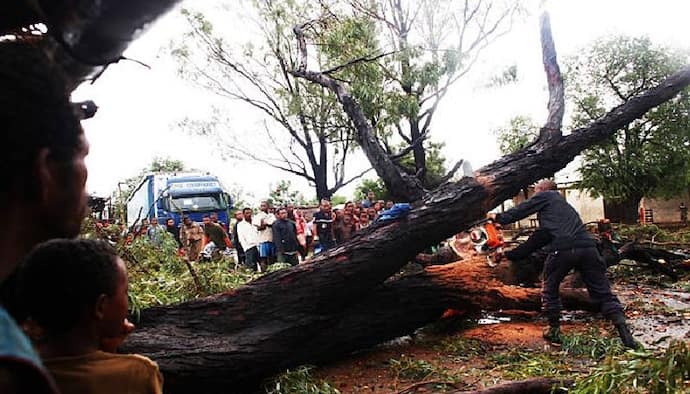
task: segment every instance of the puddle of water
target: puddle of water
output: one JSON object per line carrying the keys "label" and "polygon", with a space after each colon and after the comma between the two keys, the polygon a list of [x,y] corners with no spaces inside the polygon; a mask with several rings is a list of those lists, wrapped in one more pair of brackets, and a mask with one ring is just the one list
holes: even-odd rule
{"label": "puddle of water", "polygon": [[512,318],[508,317],[499,317],[491,315],[485,315],[484,317],[479,319],[477,322],[478,325],[499,324],[498,323],[506,322],[510,322]]}
{"label": "puddle of water", "polygon": [[632,329],[634,337],[645,345],[645,347],[654,348],[666,347],[672,339],[685,338],[690,337],[690,321],[677,317],[671,317],[660,315],[651,315],[647,316],[642,316],[628,320]]}

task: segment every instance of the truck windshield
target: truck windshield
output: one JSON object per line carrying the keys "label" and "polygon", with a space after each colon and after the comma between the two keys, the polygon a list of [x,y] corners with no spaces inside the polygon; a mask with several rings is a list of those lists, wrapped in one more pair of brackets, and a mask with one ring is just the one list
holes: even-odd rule
{"label": "truck windshield", "polygon": [[170,198],[170,210],[174,212],[180,210],[184,212],[212,211],[225,209],[225,204],[221,196],[216,194],[216,195],[186,196],[175,196]]}

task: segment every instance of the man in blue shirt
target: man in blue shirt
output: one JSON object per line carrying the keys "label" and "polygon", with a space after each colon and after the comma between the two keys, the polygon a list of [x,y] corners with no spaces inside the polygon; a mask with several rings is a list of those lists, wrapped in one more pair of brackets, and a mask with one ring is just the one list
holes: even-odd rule
{"label": "man in blue shirt", "polygon": [[375,193],[371,190],[370,189],[367,193],[367,198],[361,202],[361,206],[364,208],[368,208],[373,207],[374,203],[376,202],[376,198]]}

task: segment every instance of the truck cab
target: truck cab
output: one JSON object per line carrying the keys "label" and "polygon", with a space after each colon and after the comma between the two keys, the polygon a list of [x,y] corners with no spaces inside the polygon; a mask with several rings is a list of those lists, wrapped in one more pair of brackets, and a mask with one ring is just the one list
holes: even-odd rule
{"label": "truck cab", "polygon": [[232,206],[232,202],[228,194],[224,192],[216,176],[179,176],[168,178],[167,183],[168,190],[159,201],[158,210],[161,217],[173,218],[177,226],[181,221],[183,215],[188,215],[194,222],[201,222],[204,215],[217,214],[220,221],[228,224],[228,211]]}
{"label": "truck cab", "polygon": [[217,177],[209,174],[150,174],[145,176],[140,184],[131,195],[127,203],[128,225],[132,225],[139,219],[156,217],[162,220],[172,218],[176,226],[180,224],[184,215],[189,216],[192,221],[201,222],[204,215],[217,214],[219,221],[228,224],[228,210],[232,208],[232,201],[229,194],[225,192]]}

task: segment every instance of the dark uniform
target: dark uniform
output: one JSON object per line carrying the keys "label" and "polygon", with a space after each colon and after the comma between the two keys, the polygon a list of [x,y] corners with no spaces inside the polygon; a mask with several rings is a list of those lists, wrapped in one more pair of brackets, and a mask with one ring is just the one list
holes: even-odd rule
{"label": "dark uniform", "polygon": [[319,211],[314,214],[314,225],[316,228],[316,232],[319,238],[319,242],[322,252],[327,250],[335,246],[334,231],[333,226],[334,224],[333,215],[331,212],[327,212]]}
{"label": "dark uniform", "polygon": [[273,236],[273,242],[275,246],[278,262],[288,263],[293,266],[298,264],[297,256],[299,245],[296,235],[296,227],[293,221],[279,219],[274,222],[272,226]]}
{"label": "dark uniform", "polygon": [[547,190],[535,194],[532,198],[501,214],[496,214],[496,221],[501,224],[513,223],[536,212],[541,230],[547,231],[551,238],[546,248],[549,253],[544,264],[544,279],[543,296],[544,308],[551,327],[558,328],[562,306],[559,295],[559,285],[572,268],[579,271],[593,301],[599,306],[602,313],[614,323],[619,330],[625,329],[621,336],[625,345],[631,347],[637,347],[627,328],[621,303],[611,290],[610,284],[606,276],[606,264],[596,248],[596,242],[589,234],[575,209],[555,190]]}

